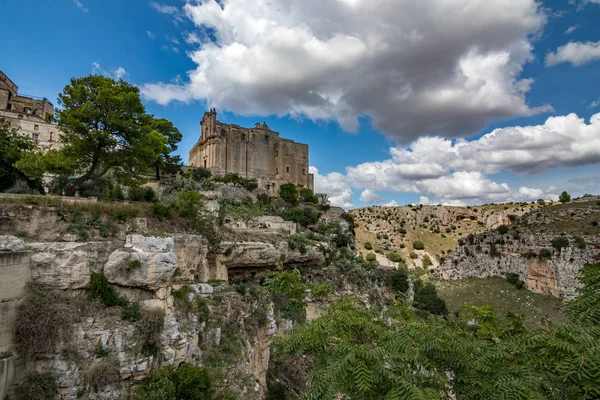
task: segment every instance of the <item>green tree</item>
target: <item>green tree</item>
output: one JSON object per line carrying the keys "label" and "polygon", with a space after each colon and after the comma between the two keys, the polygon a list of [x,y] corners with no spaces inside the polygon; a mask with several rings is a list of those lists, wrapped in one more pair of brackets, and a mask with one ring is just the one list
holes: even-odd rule
{"label": "green tree", "polygon": [[301,188],[299,191],[300,199],[304,202],[308,202],[318,204],[319,200],[318,196],[314,194],[312,190],[308,188]]}
{"label": "green tree", "polygon": [[155,170],[155,178],[160,181],[160,171],[164,171],[171,174],[177,173],[181,170],[182,162],[180,155],[173,155],[172,153],[178,149],[178,143],[182,140],[182,135],[178,129],[168,120],[161,118],[151,118],[151,127],[166,139],[166,143],[164,143],[159,155],[157,159],[152,163]]}
{"label": "green tree", "polygon": [[298,188],[295,184],[291,183],[285,183],[280,186],[279,194],[281,198],[290,203],[291,204],[296,204],[298,201],[299,193]]}
{"label": "green tree", "polygon": [[[567,303],[567,322],[560,324],[549,323],[542,329],[530,331],[523,326],[521,317],[510,313],[500,319],[490,306],[476,307],[465,304],[458,323],[433,316],[425,318],[401,301],[391,306],[382,315],[380,311],[359,306],[357,300],[347,297],[332,304],[320,317],[289,332],[283,339],[278,351],[279,356],[308,355],[313,365],[308,389],[303,398],[320,399],[435,399],[446,398],[469,399],[600,399],[600,264],[588,264],[582,269],[580,297]],[[429,286],[416,283],[416,294]]]}
{"label": "green tree", "polygon": [[[58,113],[59,126],[62,132],[61,139],[64,145],[60,150],[49,157],[49,168],[51,172],[72,177],[64,188],[65,194],[72,195],[86,182],[95,180],[109,174],[122,183],[129,185],[141,183],[155,161],[160,160],[170,142],[165,136],[164,125],[147,114],[140,98],[138,88],[122,80],[117,81],[100,75],[91,75],[81,78],[72,78],[59,97],[58,103],[63,107]],[[160,124],[160,130],[155,129]]]}
{"label": "green tree", "polygon": [[570,202],[571,198],[570,194],[565,191],[563,191],[559,197],[559,201],[562,203],[566,203]]}
{"label": "green tree", "polygon": [[35,152],[38,148],[36,142],[27,137],[18,134],[5,119],[0,118],[0,192],[3,192],[13,187],[18,181],[22,181],[26,183],[28,187],[42,192],[42,184],[41,179],[42,173],[39,169],[34,168],[36,160],[40,158],[40,154]]}

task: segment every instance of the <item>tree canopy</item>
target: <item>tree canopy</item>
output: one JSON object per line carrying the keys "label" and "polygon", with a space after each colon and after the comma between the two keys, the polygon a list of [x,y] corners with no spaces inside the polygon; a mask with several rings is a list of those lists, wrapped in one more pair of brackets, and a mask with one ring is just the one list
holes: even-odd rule
{"label": "tree canopy", "polygon": [[60,95],[58,102],[62,109],[58,111],[58,122],[62,132],[61,139],[64,145],[60,150],[49,152],[46,157],[49,172],[70,177],[64,189],[65,193],[71,195],[78,191],[85,182],[99,179],[108,174],[118,182],[130,185],[140,184],[151,168],[160,168],[179,164],[179,159],[170,156],[170,151],[174,150],[181,136],[178,130],[168,121],[148,115],[140,99],[138,88],[122,80],[117,81],[101,75],[92,75],[80,78],[73,78]]}
{"label": "tree canopy", "polygon": [[420,315],[405,302],[399,302],[384,311],[371,310],[359,305],[356,299],[349,297],[333,303],[322,316],[309,323],[294,328],[281,342],[279,357],[301,354],[311,356],[313,367],[305,399],[436,399],[445,398],[468,399],[585,399],[600,398],[600,264],[587,264],[580,279],[583,286],[578,299],[567,303],[568,321],[562,324],[547,323],[545,329],[529,330],[525,328],[520,317],[510,313],[500,319],[490,306],[476,307],[465,304],[459,322],[452,322],[440,317]]}
{"label": "tree canopy", "polygon": [[0,193],[12,188],[18,181],[25,182],[28,187],[37,191],[42,191],[41,174],[29,174],[24,161],[27,157],[28,153],[34,152],[36,157],[38,157],[37,153],[38,147],[36,142],[29,138],[18,134],[15,129],[11,127],[10,123],[4,119],[0,117]]}

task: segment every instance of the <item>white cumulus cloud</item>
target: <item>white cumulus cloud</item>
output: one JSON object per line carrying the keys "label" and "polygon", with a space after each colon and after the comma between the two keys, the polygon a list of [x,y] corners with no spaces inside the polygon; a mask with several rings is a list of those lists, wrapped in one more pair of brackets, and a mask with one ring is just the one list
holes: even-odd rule
{"label": "white cumulus cloud", "polygon": [[[523,65],[533,59],[531,38],[541,30],[546,20],[545,12],[535,0],[454,0],[375,0],[369,1],[349,0],[326,2],[315,0],[208,0],[197,3],[187,3],[182,10],[196,28],[184,37],[197,48],[188,54],[197,67],[188,72],[186,82],[179,84],[157,82],[141,85],[141,92],[145,97],[163,105],[173,101],[205,100],[213,106],[243,115],[288,115],[320,120],[336,120],[346,131],[356,131],[360,116],[368,116],[375,127],[401,144],[427,134],[454,137],[476,132],[491,121],[550,110],[550,106],[530,107],[524,99],[533,80],[521,77]],[[175,15],[177,10],[155,3],[151,3],[158,11]],[[434,175],[441,171],[427,171]]]}
{"label": "white cumulus cloud", "polygon": [[546,65],[551,66],[562,63],[571,63],[574,68],[594,61],[600,60],[600,41],[596,42],[571,42],[558,48],[556,52],[551,52],[546,55]]}
{"label": "white cumulus cloud", "polygon": [[[587,165],[600,163],[600,112],[590,118],[589,123],[575,114],[548,118],[543,125],[529,126],[516,126],[497,129],[474,140],[451,140],[439,137],[420,138],[406,147],[391,147],[389,159],[346,167],[344,175],[336,171],[322,176],[315,168],[315,185],[317,190],[338,196],[349,188],[362,190],[359,200],[366,203],[372,203],[377,190],[381,190],[421,194],[421,203],[468,204],[509,201],[530,201],[540,199],[556,199],[558,190],[554,187],[546,189],[523,187],[514,189],[504,182],[496,182],[487,175],[509,170],[518,174],[533,174],[554,168]],[[346,196],[345,202],[352,203]]]}

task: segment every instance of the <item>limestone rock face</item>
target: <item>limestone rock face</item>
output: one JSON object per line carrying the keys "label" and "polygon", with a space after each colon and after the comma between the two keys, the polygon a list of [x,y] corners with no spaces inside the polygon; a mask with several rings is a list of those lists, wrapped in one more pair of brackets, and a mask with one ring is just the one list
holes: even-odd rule
{"label": "limestone rock face", "polygon": [[20,239],[14,236],[8,235],[0,235],[0,251],[4,251],[17,252],[25,251],[26,249],[25,243]]}
{"label": "limestone rock face", "polygon": [[[522,235],[517,239],[507,235],[489,232],[485,237],[477,235],[471,243],[465,243],[455,251],[445,256],[444,261],[439,267],[440,278],[449,279],[459,279],[467,277],[481,277],[500,276],[505,277],[510,273],[516,273],[529,289],[537,293],[548,294],[561,298],[570,299],[576,296],[578,285],[577,277],[581,269],[586,263],[595,262],[600,258],[600,238],[591,236],[585,237],[586,249],[580,249],[570,237],[570,245],[558,251],[551,247],[551,243],[558,235]],[[552,254],[550,258],[541,258],[537,256],[541,249],[548,249]],[[492,245],[497,250],[496,256],[491,254]]]}
{"label": "limestone rock face", "polygon": [[109,282],[123,286],[157,290],[172,281],[174,272],[178,267],[178,261],[175,252],[175,246],[173,237],[158,237],[136,235],[127,235],[125,247],[112,252],[104,266],[104,273]]}
{"label": "limestone rock face", "polygon": [[36,282],[44,284],[57,289],[81,289],[87,287],[91,273],[101,271],[111,249],[111,244],[104,242],[43,242],[39,243],[28,243],[27,248],[32,251],[30,266],[32,279]]}
{"label": "limestone rock face", "polygon": [[276,266],[281,259],[286,263],[298,264],[310,262],[319,263],[323,261],[323,255],[316,246],[307,246],[304,254],[297,250],[290,250],[288,246],[287,242],[280,242],[277,246],[271,243],[257,242],[226,242],[221,244],[217,258],[217,262],[228,268],[248,266],[253,267],[268,267]]}

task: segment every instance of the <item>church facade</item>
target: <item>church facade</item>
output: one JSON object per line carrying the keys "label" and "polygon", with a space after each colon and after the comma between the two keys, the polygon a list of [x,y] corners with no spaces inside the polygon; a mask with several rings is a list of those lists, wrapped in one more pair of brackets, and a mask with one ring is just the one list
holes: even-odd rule
{"label": "church facade", "polygon": [[221,175],[229,173],[236,173],[244,177],[257,179],[260,187],[272,194],[277,194],[281,184],[291,182],[299,186],[314,189],[313,175],[309,173],[309,162],[308,145],[299,143],[280,137],[279,133],[271,130],[265,123],[261,124],[257,123],[254,128],[246,128],[231,124],[226,124],[218,121],[216,109],[212,109],[205,113],[201,122],[201,135],[199,140],[189,152],[188,166],[197,168],[202,167],[209,169],[215,175]]}

